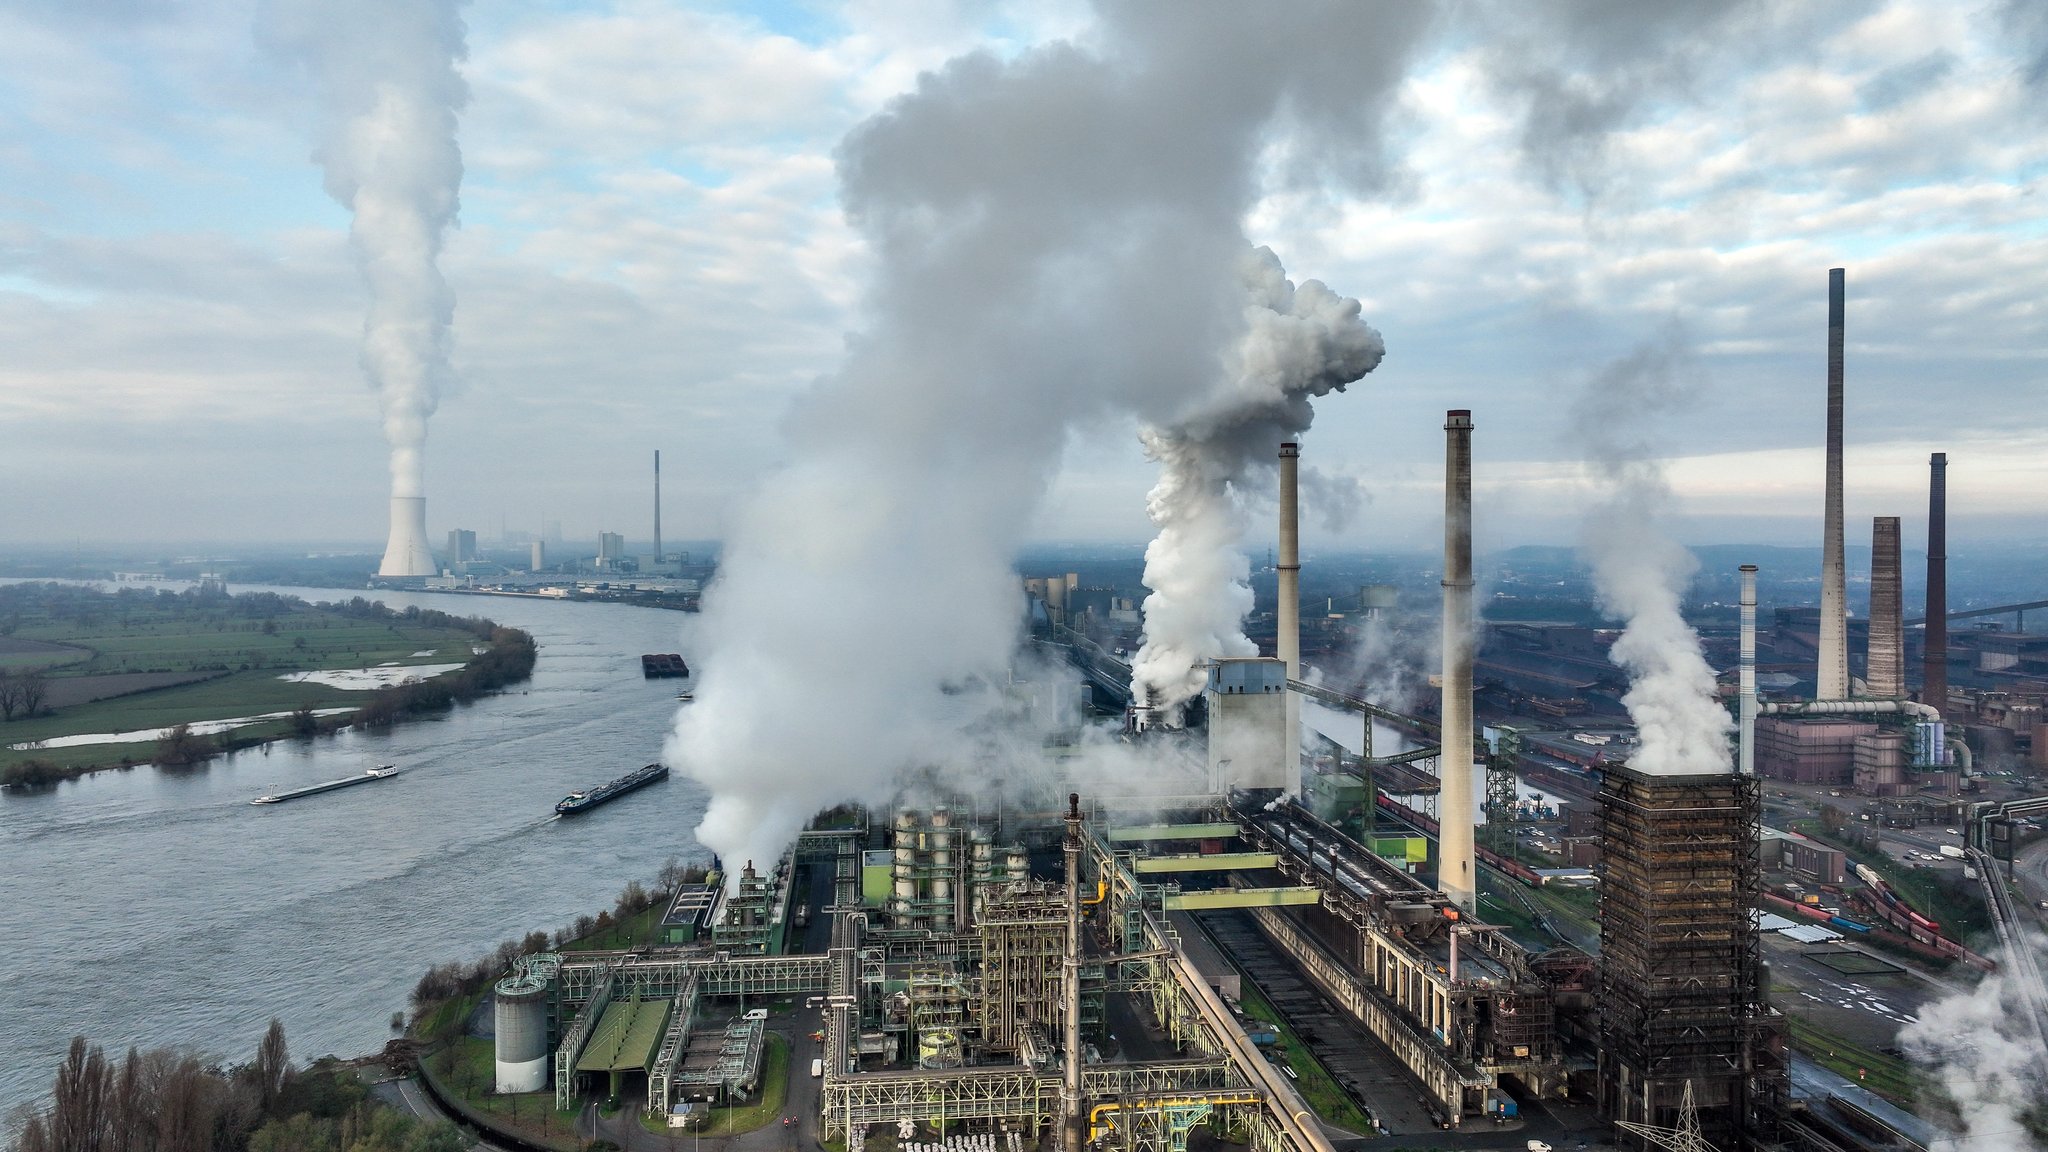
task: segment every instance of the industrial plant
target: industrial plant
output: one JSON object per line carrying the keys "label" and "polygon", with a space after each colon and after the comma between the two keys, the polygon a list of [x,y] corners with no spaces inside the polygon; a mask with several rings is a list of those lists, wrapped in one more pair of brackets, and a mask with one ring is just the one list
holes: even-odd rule
{"label": "industrial plant", "polygon": [[[1172,716],[1146,706],[1113,637],[1129,604],[1087,598],[1075,575],[1029,577],[1033,643],[1063,682],[1008,685],[1027,711],[1054,715],[1033,773],[957,771],[905,784],[896,804],[822,812],[778,860],[723,861],[728,873],[672,893],[654,945],[613,951],[530,954],[495,987],[496,1091],[637,1100],[652,1124],[684,1127],[710,1103],[747,1100],[759,1088],[768,1033],[783,1028],[816,1079],[818,1136],[862,1148],[870,1136],[967,1135],[989,1146],[1184,1152],[1201,1131],[1267,1152],[1326,1152],[1333,1108],[1355,1109],[1365,1134],[1573,1133],[1634,1148],[1924,1148],[1933,1129],[1857,1085],[1818,1089],[1791,1074],[1795,1056],[1770,973],[1779,933],[1810,943],[1853,937],[1983,967],[2010,962],[1969,950],[1860,863],[1854,885],[1824,842],[1769,829],[1765,798],[1781,756],[1810,773],[1838,772],[1808,728],[1848,746],[1855,788],[1900,804],[1957,793],[1955,860],[1981,879],[2002,940],[2022,931],[1996,869],[2045,803],[1972,801],[1967,741],[1943,727],[1954,689],[1942,683],[1942,456],[1934,457],[1926,688],[1909,697],[1896,517],[1877,520],[1865,675],[1851,676],[1842,537],[1843,274],[1830,278],[1826,536],[1809,700],[1760,691],[1756,566],[1741,567],[1738,641],[1724,701],[1734,733],[1706,771],[1652,771],[1629,753],[1655,735],[1480,722],[1480,706],[1498,717],[1501,682],[1475,683],[1484,645],[1472,597],[1474,413],[1447,412],[1443,559],[1434,700],[1405,709],[1323,681],[1303,667],[1297,492],[1300,444],[1275,445],[1280,494],[1273,654],[1207,660],[1202,696]],[[1156,766],[1141,782],[1109,780],[1082,767],[1089,736],[1064,706],[1083,695],[1125,720],[1114,740]],[[1592,932],[1575,934],[1542,897],[1554,885],[1596,901]],[[1353,748],[1316,737],[1307,710],[1358,733]],[[1395,607],[1386,590],[1363,589],[1358,607],[1373,620]],[[1772,876],[1811,875],[1814,898]],[[2045,1007],[2033,976],[2028,1011]]]}

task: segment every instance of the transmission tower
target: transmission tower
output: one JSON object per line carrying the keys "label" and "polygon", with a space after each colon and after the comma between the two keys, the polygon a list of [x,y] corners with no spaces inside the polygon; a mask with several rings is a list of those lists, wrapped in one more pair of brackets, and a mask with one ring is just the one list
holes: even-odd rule
{"label": "transmission tower", "polygon": [[1499,726],[1487,757],[1484,810],[1494,851],[1512,859],[1516,854],[1513,821],[1518,797],[1516,773],[1521,746],[1521,734],[1514,728]]}
{"label": "transmission tower", "polygon": [[1677,1127],[1664,1127],[1626,1121],[1616,1121],[1616,1127],[1641,1137],[1650,1144],[1674,1152],[1719,1152],[1701,1133],[1694,1098],[1692,1082],[1688,1078],[1684,1086]]}

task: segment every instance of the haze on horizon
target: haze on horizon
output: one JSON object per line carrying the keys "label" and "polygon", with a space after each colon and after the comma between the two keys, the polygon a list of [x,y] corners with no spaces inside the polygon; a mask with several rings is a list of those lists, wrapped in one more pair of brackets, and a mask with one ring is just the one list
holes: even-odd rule
{"label": "haze on horizon", "polygon": [[[1369,195],[1304,183],[1284,131],[1267,146],[1268,183],[1245,227],[1302,278],[1359,298],[1389,351],[1367,387],[1320,404],[1305,458],[1361,484],[1369,502],[1342,531],[1305,522],[1309,548],[1427,550],[1438,525],[1443,409],[1475,410],[1480,545],[1572,542],[1589,488],[1569,408],[1598,367],[1659,332],[1680,331],[1702,385],[1660,430],[1682,541],[1811,544],[1819,533],[1826,268],[1849,268],[1848,524],[1898,513],[1916,546],[1928,451],[1949,452],[1952,540],[2048,537],[2048,410],[2042,406],[2048,209],[2037,195],[2048,158],[2048,24],[2021,0],[1963,10],[1932,0],[1895,0],[1816,10],[1733,2],[1649,15],[1627,5],[1475,6],[1440,20],[1399,90],[1388,145],[1395,176]],[[1006,58],[1052,39],[1093,34],[1085,5],[649,5],[620,2],[469,6],[461,222],[441,262],[455,294],[454,370],[425,448],[431,532],[560,521],[572,540],[606,529],[646,536],[650,451],[664,450],[666,537],[723,537],[740,498],[783,459],[789,405],[840,361],[874,263],[838,204],[833,154],[843,134],[949,58],[980,47]],[[10,179],[0,202],[1,484],[21,494],[0,517],[0,544],[88,541],[371,542],[383,536],[385,456],[376,401],[356,362],[365,299],[348,252],[348,220],[308,157],[312,96],[255,41],[255,0],[207,0],[170,9],[16,0],[0,7],[0,142]],[[1062,541],[1142,541],[1152,474],[1129,423],[1112,421],[1076,437],[1030,535]]]}

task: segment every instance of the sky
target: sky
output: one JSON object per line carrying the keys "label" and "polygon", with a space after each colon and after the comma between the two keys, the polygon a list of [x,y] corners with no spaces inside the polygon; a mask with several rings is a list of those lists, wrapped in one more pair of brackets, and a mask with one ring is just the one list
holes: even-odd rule
{"label": "sky", "polygon": [[[1948,452],[1952,537],[2034,544],[2048,536],[2048,244],[2048,19],[2025,1],[1649,5],[1583,0],[1540,6],[1460,0],[1442,6],[1401,81],[1385,129],[1385,179],[1317,182],[1283,128],[1265,142],[1266,185],[1245,225],[1295,276],[1357,298],[1388,349],[1377,371],[1319,405],[1304,461],[1359,482],[1366,500],[1342,525],[1305,509],[1308,547],[1428,549],[1440,531],[1443,410],[1473,409],[1479,545],[1574,542],[1593,485],[1579,400],[1606,367],[1651,343],[1685,349],[1695,386],[1645,431],[1675,491],[1673,535],[1690,542],[1812,543],[1819,533],[1827,268],[1848,268],[1848,538],[1865,541],[1871,515],[1901,514],[1909,550],[1922,541],[1927,453]],[[978,48],[1011,57],[1053,40],[1095,35],[1086,3],[685,3],[503,0],[466,7],[460,222],[440,262],[455,298],[452,381],[429,425],[425,464],[430,529],[609,531],[648,536],[650,453],[663,451],[665,537],[718,538],[763,476],[787,463],[788,422],[858,333],[874,260],[841,208],[834,154],[843,136],[952,57]],[[366,296],[348,251],[349,214],[322,190],[314,93],[257,35],[258,0],[0,0],[0,490],[0,544],[153,541],[381,542],[388,482],[377,400],[358,363]],[[1043,540],[1141,541],[1152,479],[1132,421],[1111,419],[1075,434],[1030,531]]]}

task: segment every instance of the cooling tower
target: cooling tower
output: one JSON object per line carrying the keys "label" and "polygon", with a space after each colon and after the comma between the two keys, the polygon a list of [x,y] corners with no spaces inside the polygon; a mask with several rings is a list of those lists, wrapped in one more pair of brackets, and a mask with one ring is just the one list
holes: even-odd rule
{"label": "cooling tower", "polygon": [[390,500],[390,526],[387,547],[377,575],[391,577],[422,577],[436,575],[437,571],[427,536],[424,497],[394,497]]}
{"label": "cooling tower", "polygon": [[1450,410],[1447,415],[1443,596],[1440,759],[1440,824],[1438,888],[1459,907],[1471,913],[1476,905],[1473,779],[1473,653],[1471,541],[1471,416],[1469,410]]}
{"label": "cooling tower", "polygon": [[1946,710],[1948,706],[1947,677],[1946,560],[1945,552],[1946,453],[1933,453],[1930,459],[1930,496],[1928,525],[1927,568],[1922,702],[1938,710]]}
{"label": "cooling tower", "polygon": [[1843,700],[1849,697],[1845,593],[1843,495],[1845,269],[1829,270],[1829,300],[1826,431],[1826,461],[1821,602],[1818,626],[1818,655],[1816,700]]}
{"label": "cooling tower", "polygon": [[1875,517],[1873,523],[1873,537],[1866,680],[1870,697],[1896,699],[1905,697],[1900,539],[1900,521],[1898,517]]}
{"label": "cooling tower", "polygon": [[[1277,609],[1277,656],[1284,662],[1288,679],[1300,679],[1299,566],[1298,443],[1286,442],[1280,446],[1280,510]],[[1300,698],[1290,691],[1283,693],[1286,726],[1281,776],[1282,786],[1293,792],[1300,792]]]}

